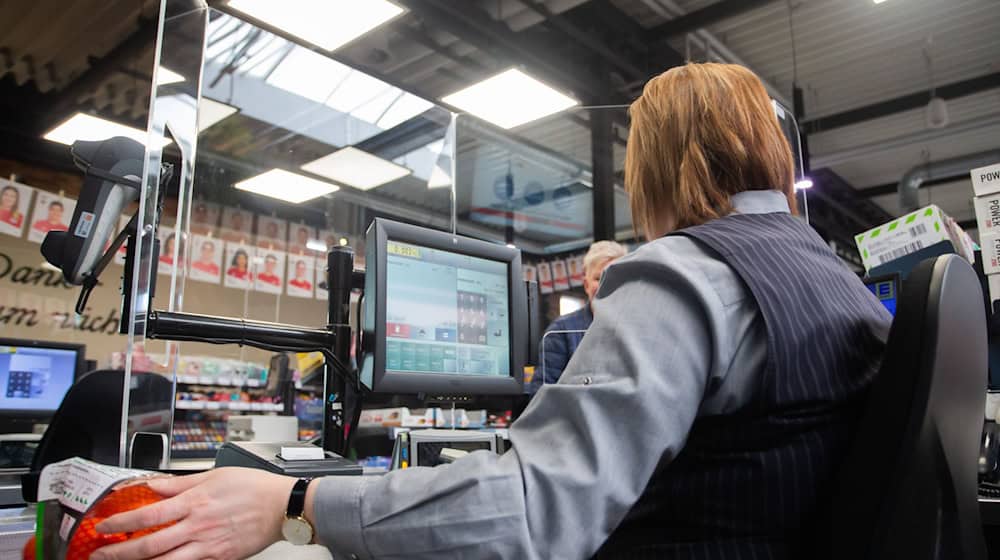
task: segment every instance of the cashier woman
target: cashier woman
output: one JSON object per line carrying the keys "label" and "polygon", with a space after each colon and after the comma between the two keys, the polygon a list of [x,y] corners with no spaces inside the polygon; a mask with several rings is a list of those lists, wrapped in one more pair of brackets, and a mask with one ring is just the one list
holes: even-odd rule
{"label": "cashier woman", "polygon": [[305,535],[328,547],[336,558],[734,558],[806,558],[807,535],[819,519],[857,410],[854,405],[878,369],[890,318],[878,302],[796,213],[791,153],[761,82],[743,66],[689,63],[652,79],[632,106],[625,178],[635,224],[650,242],[607,268],[594,305],[594,321],[558,383],[544,386],[509,432],[514,449],[501,456],[479,451],[446,466],[395,471],[384,476],[332,477],[303,482],[258,470],[230,468],[151,482],[152,488],[170,499],[110,518],[97,527],[104,532],[134,531],[170,522],[175,524],[144,537],[104,548],[93,558],[229,559],[246,557],[281,539],[293,487],[305,488]]}

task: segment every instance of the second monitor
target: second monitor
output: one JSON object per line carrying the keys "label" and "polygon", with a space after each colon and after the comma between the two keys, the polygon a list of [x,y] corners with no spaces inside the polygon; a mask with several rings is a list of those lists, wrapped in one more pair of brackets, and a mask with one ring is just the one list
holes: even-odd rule
{"label": "second monitor", "polygon": [[361,380],[374,392],[419,393],[434,395],[481,395],[520,394],[522,390],[522,373],[526,358],[527,306],[519,251],[509,247],[376,218],[368,230],[367,239],[364,335]]}

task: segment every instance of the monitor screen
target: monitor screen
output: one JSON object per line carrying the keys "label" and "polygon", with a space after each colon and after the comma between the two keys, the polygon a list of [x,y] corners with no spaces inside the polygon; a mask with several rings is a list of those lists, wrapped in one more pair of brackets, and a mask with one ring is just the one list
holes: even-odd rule
{"label": "monitor screen", "polygon": [[24,346],[0,345],[0,412],[56,411],[75,378],[79,358],[79,351],[72,349],[44,347],[31,345]]}
{"label": "monitor screen", "polygon": [[509,376],[511,335],[509,308],[510,285],[507,263],[403,242],[389,239],[386,253],[386,371],[464,375]]}
{"label": "monitor screen", "polygon": [[868,288],[879,300],[893,316],[895,315],[898,292],[898,277],[880,277],[866,280],[865,284]]}
{"label": "monitor screen", "polygon": [[378,218],[368,228],[360,373],[360,381],[374,393],[415,394],[430,398],[520,394],[528,343],[527,293],[522,280],[520,252],[513,247]]}

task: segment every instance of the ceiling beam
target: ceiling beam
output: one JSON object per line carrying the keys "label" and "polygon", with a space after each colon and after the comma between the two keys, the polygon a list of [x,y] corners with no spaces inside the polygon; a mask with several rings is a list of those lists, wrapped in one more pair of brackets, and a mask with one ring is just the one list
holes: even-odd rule
{"label": "ceiling beam", "polygon": [[[899,181],[858,189],[858,195],[865,198],[869,198],[886,195],[898,195],[899,190]],[[921,184],[921,189],[925,188],[954,183],[964,179],[969,181],[969,175],[966,173],[961,175],[945,177],[926,181]]]}
{"label": "ceiling beam", "polygon": [[636,65],[633,61],[612,49],[600,38],[579,27],[560,14],[554,13],[545,6],[544,2],[537,0],[519,0],[519,2],[540,15],[545,19],[542,23],[553,28],[581,46],[605,60],[608,64],[622,72],[631,80],[639,80],[647,77],[647,73]]}
{"label": "ceiling beam", "polygon": [[422,19],[430,26],[445,31],[481,51],[497,56],[509,64],[522,64],[541,76],[571,90],[578,95],[600,102],[612,101],[599,99],[607,86],[599,78],[582,68],[576,70],[571,62],[548,56],[549,46],[540,44],[532,38],[519,35],[500,22],[495,21],[475,4],[459,3],[437,0],[400,0],[412,13]]}
{"label": "ceiling beam", "polygon": [[712,4],[656,26],[648,30],[646,35],[648,41],[663,41],[719,22],[746,12],[769,3],[774,0],[721,0]]}
{"label": "ceiling beam", "polygon": [[[846,111],[803,121],[801,126],[805,133],[812,134],[850,125],[926,106],[930,99],[930,92],[921,91]],[[936,95],[947,100],[970,95],[991,89],[1000,88],[1000,72],[996,72],[934,88]]]}

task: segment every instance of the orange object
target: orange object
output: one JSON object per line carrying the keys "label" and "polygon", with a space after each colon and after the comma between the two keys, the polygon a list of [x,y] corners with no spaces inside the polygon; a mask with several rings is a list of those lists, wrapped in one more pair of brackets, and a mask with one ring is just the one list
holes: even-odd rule
{"label": "orange object", "polygon": [[23,560],[35,560],[36,556],[35,554],[36,550],[36,540],[35,536],[31,536],[26,543],[24,547],[22,552],[22,556]]}
{"label": "orange object", "polygon": [[91,507],[79,524],[71,538],[67,550],[66,560],[87,560],[95,550],[104,546],[144,536],[173,524],[171,523],[152,528],[130,533],[103,534],[96,531],[95,526],[110,516],[135,509],[161,501],[163,497],[157,494],[144,484],[132,484],[112,491]]}

